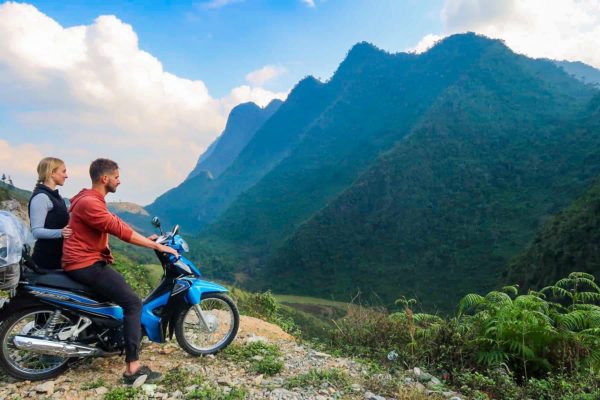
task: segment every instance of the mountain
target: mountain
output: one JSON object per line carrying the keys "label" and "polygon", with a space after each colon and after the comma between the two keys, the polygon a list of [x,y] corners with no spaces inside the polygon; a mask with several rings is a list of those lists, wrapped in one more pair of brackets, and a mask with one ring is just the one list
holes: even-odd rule
{"label": "mountain", "polygon": [[[513,53],[501,43],[467,35],[458,35],[445,40],[430,51],[430,57],[437,52],[444,53],[448,64],[438,64],[438,73],[448,74],[447,65],[465,49],[478,43],[468,68],[462,68],[460,77],[438,97],[413,127],[391,150],[383,154],[349,187],[317,213],[306,220],[264,264],[260,273],[251,275],[251,283],[280,292],[347,298],[358,291],[376,294],[387,305],[402,295],[417,297],[424,308],[446,310],[445,305],[455,303],[464,293],[488,291],[498,282],[509,259],[520,252],[531,239],[544,219],[569,204],[600,172],[600,140],[593,110],[595,90],[570,77],[550,62],[530,59]],[[385,90],[392,91],[396,85],[388,84]]]}
{"label": "mountain", "polygon": [[26,206],[28,202],[32,192],[22,189],[16,187],[0,181],[0,201],[13,200],[13,199]]}
{"label": "mountain", "polygon": [[292,148],[287,156],[252,187],[240,195],[203,236],[217,237],[246,250],[248,256],[265,256],[304,222],[352,184],[355,179],[370,166],[381,153],[388,150],[398,141],[403,139],[426,113],[434,101],[461,78],[494,43],[473,35],[453,39],[423,55],[402,53],[389,54],[367,43],[360,43],[353,47],[325,87],[338,93],[328,108],[304,135],[302,141]]}
{"label": "mountain", "polygon": [[564,71],[583,82],[588,83],[595,85],[600,86],[600,70],[579,61],[575,62],[565,61],[554,61],[555,64],[561,67]]}
{"label": "mountain", "polygon": [[336,94],[320,82],[310,76],[298,83],[286,100],[271,117],[264,122],[231,165],[215,179],[205,173],[201,173],[185,181],[180,185],[162,195],[146,208],[151,214],[155,214],[168,223],[178,222],[187,232],[196,231],[214,220],[240,194],[258,181],[282,159],[286,157],[291,147],[298,142],[305,132],[324,111]]}
{"label": "mountain", "polygon": [[546,222],[526,249],[512,260],[505,274],[505,281],[513,283],[518,283],[522,288],[538,290],[553,283],[572,272],[585,272],[593,275],[600,280],[600,249],[598,245],[600,241],[600,180],[596,180],[594,185],[568,207]]}
{"label": "mountain", "polygon": [[29,226],[28,203],[32,192],[24,190],[0,181],[0,210],[11,212],[23,221],[27,227]]}
{"label": "mountain", "polygon": [[214,178],[217,178],[234,160],[264,122],[272,116],[282,104],[282,101],[275,99],[268,104],[265,108],[261,108],[252,102],[240,104],[231,110],[225,129],[221,135],[210,145],[206,152],[201,155],[195,168],[192,170],[187,179],[189,179],[201,173],[207,173]]}
{"label": "mountain", "polygon": [[183,232],[199,231],[191,256],[202,264],[208,274],[255,288],[346,299],[358,291],[376,295],[386,305],[403,295],[417,297],[425,309],[443,309],[467,292],[485,292],[499,282],[509,260],[523,250],[547,217],[568,206],[600,173],[600,162],[594,155],[600,148],[600,140],[593,124],[597,88],[579,81],[549,60],[534,60],[514,53],[501,42],[473,34],[451,35],[424,54],[389,54],[363,42],[353,47],[330,80],[322,83],[309,76],[300,82],[277,111],[256,132],[229,167],[213,180],[208,174],[198,174],[156,201],[154,207],[183,225]]}

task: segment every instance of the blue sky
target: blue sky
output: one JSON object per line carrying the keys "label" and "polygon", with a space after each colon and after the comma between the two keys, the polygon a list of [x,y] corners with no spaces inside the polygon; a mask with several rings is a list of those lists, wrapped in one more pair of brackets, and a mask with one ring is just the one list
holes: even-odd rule
{"label": "blue sky", "polygon": [[70,177],[61,192],[69,197],[89,185],[88,166],[97,157],[112,158],[121,164],[122,186],[110,200],[125,200],[146,204],[183,181],[201,154],[221,133],[232,107],[251,100],[264,107],[273,98],[285,99],[291,88],[307,74],[327,81],[355,42],[368,41],[389,52],[424,51],[438,40],[453,33],[472,31],[503,40],[512,50],[529,56],[583,61],[600,69],[600,2],[580,0],[402,0],[250,0],[138,1],[91,0],[0,2],[0,171],[11,175],[17,186],[30,189],[35,181],[35,167],[42,157],[53,156],[65,159]]}
{"label": "blue sky", "polygon": [[220,7],[208,8],[208,1],[74,1],[66,2],[48,1],[31,1],[39,10],[65,26],[88,25],[99,15],[108,14],[116,15],[124,22],[132,25],[139,38],[140,47],[159,58],[167,71],[186,78],[204,80],[213,96],[223,96],[233,87],[243,83],[246,74],[267,64],[283,66],[288,72],[269,84],[267,88],[278,91],[287,90],[305,75],[328,78],[339,64],[351,46],[359,41],[368,41],[388,51],[402,51],[415,45],[425,34],[441,30],[440,11],[444,1],[392,0],[316,0],[314,8],[298,0],[249,0],[229,3]]}

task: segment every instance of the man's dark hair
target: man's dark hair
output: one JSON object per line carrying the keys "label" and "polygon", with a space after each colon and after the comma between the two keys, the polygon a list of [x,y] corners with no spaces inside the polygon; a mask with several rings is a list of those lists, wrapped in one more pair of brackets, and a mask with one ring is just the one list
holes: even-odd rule
{"label": "man's dark hair", "polygon": [[90,166],[89,172],[92,182],[98,182],[102,176],[109,174],[113,172],[119,168],[118,164],[112,160],[100,158],[93,161]]}

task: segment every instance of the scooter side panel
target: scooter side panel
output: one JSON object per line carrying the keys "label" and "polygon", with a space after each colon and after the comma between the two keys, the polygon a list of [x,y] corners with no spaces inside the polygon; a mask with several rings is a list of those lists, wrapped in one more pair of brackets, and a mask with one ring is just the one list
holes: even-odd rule
{"label": "scooter side panel", "polygon": [[28,290],[29,294],[47,302],[55,304],[78,311],[86,312],[98,316],[119,320],[123,320],[123,311],[120,306],[110,303],[101,303],[87,297],[62,290],[30,285],[26,285],[24,289]]}

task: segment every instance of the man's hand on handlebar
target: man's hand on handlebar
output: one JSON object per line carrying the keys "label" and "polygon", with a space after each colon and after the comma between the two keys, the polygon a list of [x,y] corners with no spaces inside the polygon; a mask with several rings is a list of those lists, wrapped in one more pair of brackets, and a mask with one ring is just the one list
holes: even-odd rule
{"label": "man's hand on handlebar", "polygon": [[147,237],[149,240],[156,241],[156,239],[160,236],[156,234],[153,234]]}
{"label": "man's hand on handlebar", "polygon": [[162,245],[163,244],[158,244],[158,247],[155,249],[158,251],[165,253],[173,254],[174,256],[179,257],[179,256],[178,252],[174,249],[168,246]]}

